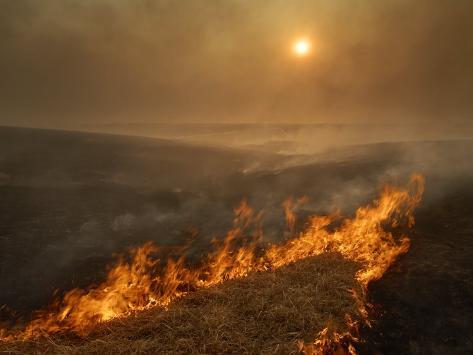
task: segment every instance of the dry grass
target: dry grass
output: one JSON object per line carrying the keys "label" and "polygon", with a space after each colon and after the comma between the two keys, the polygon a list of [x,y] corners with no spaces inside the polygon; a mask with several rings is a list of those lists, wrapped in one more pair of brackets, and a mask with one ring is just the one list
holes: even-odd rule
{"label": "dry grass", "polygon": [[67,333],[35,341],[24,342],[0,343],[0,352],[13,353],[105,354],[156,353],[208,354],[227,353],[240,354],[244,353],[259,354],[279,353],[283,354],[298,353],[297,340],[313,341],[317,333],[329,324],[341,331],[345,330],[345,314],[357,314],[357,306],[349,290],[359,288],[354,278],[357,266],[338,255],[327,254],[307,259],[271,272],[254,274],[243,279],[230,281],[216,287],[190,294],[176,302],[167,310],[152,309],[127,318],[119,319],[100,325],[84,339]]}

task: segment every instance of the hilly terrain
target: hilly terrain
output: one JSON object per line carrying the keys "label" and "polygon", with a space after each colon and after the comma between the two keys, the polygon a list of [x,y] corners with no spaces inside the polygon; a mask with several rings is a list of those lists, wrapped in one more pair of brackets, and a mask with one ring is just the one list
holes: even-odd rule
{"label": "hilly terrain", "polygon": [[[191,261],[197,260],[209,250],[213,237],[223,237],[231,227],[235,208],[244,199],[257,211],[261,211],[261,225],[266,243],[280,242],[303,230],[308,216],[334,214],[351,217],[358,207],[371,203],[385,183],[403,184],[414,171],[423,174],[426,182],[423,200],[415,212],[416,226],[408,232],[411,241],[410,249],[380,280],[369,283],[367,296],[372,327],[360,328],[361,342],[355,346],[360,353],[464,354],[472,351],[473,247],[473,168],[470,157],[473,152],[473,142],[468,140],[384,143],[335,147],[315,155],[289,155],[221,147],[209,147],[169,140],[88,133],[10,128],[0,128],[0,301],[2,322],[10,327],[12,319],[26,320],[32,311],[47,306],[56,290],[59,294],[76,287],[83,288],[103,281],[117,254],[152,240],[169,255],[178,255],[178,246],[194,240],[187,252]],[[308,341],[328,323],[344,323],[344,314],[356,312],[357,304],[346,290],[358,287],[353,276],[358,266],[334,253],[304,260],[267,273],[255,274],[194,293],[181,299],[167,310],[150,310],[100,325],[88,338],[64,335],[30,343],[3,343],[0,347],[3,351],[77,353],[158,352],[233,353],[298,352],[297,339]],[[292,230],[285,219],[284,203],[291,197],[296,201],[305,196],[304,203],[293,205],[297,217]]]}

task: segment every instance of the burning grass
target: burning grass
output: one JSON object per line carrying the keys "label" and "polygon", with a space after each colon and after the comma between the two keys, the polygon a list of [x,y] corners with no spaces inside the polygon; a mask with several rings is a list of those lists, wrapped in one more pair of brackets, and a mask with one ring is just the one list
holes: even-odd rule
{"label": "burning grass", "polygon": [[360,286],[355,280],[354,276],[359,266],[342,258],[340,254],[325,254],[303,260],[270,272],[252,274],[245,278],[232,280],[212,288],[204,289],[177,300],[166,310],[156,308],[99,325],[85,338],[68,335],[53,335],[41,341],[11,342],[3,345],[3,351],[79,354],[85,353],[108,354],[133,353],[277,353],[286,354],[299,352],[298,340],[312,341],[315,336],[314,330],[321,330],[329,324],[341,331],[347,331],[344,314],[356,314],[358,310],[349,290],[353,289],[361,292]]}
{"label": "burning grass", "polygon": [[[295,339],[299,340],[299,350],[308,353],[339,351],[354,352],[352,343],[356,341],[356,325],[361,321],[368,322],[364,308],[366,287],[370,281],[380,278],[398,257],[409,249],[409,239],[403,233],[404,228],[413,226],[413,210],[420,201],[423,190],[423,178],[415,174],[407,188],[385,187],[378,200],[368,206],[359,208],[353,218],[342,220],[336,216],[314,216],[309,219],[305,228],[300,234],[282,244],[261,246],[262,232],[258,224],[260,216],[244,202],[235,210],[236,216],[233,228],[197,266],[189,266],[184,257],[168,260],[164,267],[159,267],[160,263],[156,256],[158,249],[150,243],[131,251],[131,261],[121,260],[109,273],[107,280],[102,284],[85,290],[73,289],[45,310],[38,312],[22,330],[4,330],[2,336],[6,348],[46,344],[45,335],[55,347],[54,352],[66,351],[101,352],[129,351],[172,352],[253,352],[280,351],[284,353],[297,351]],[[323,254],[336,253],[349,264],[356,267],[338,273],[335,266],[331,275],[335,286],[326,287],[317,269],[323,262]],[[52,338],[69,331],[88,341],[75,347],[58,343]],[[332,289],[320,298],[318,285],[321,281],[322,289]],[[110,325],[114,330],[107,333],[104,329]],[[139,329],[149,329],[140,336]],[[333,332],[326,329],[331,322]],[[347,307],[346,298],[352,299]],[[272,311],[263,311],[268,306]],[[135,312],[153,309],[144,313]],[[276,299],[282,293],[283,299]]]}

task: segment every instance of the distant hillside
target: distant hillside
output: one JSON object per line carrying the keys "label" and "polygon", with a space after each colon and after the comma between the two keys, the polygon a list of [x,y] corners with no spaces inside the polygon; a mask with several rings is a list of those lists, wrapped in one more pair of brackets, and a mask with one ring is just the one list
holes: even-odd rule
{"label": "distant hillside", "polygon": [[424,122],[391,124],[375,123],[358,124],[328,123],[301,124],[295,123],[282,124],[272,123],[233,124],[229,123],[128,123],[124,124],[116,123],[78,126],[77,129],[88,131],[104,132],[172,139],[208,145],[215,145],[235,147],[244,147],[271,152],[280,152],[288,154],[303,153],[317,153],[326,149],[331,149],[335,147],[390,142],[455,140],[456,139],[471,139],[473,135],[473,125],[469,122]]}
{"label": "distant hillside", "polygon": [[185,188],[239,171],[258,164],[264,165],[274,163],[276,159],[273,155],[222,148],[212,148],[162,139],[67,131],[0,127],[0,185],[49,186],[58,187],[76,184],[84,185],[91,184],[119,184],[124,186],[150,188],[154,190],[170,188]]}

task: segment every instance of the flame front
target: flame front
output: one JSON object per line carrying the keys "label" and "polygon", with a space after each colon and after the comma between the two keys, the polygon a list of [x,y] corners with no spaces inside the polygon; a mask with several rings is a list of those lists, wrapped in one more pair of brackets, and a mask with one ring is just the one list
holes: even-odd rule
{"label": "flame front", "polygon": [[[335,216],[314,216],[309,219],[305,228],[297,236],[283,243],[261,247],[262,230],[259,226],[260,215],[254,212],[245,201],[235,210],[234,225],[223,241],[214,243],[214,250],[207,255],[198,266],[188,266],[184,257],[169,260],[163,265],[155,256],[159,249],[150,242],[130,251],[131,260],[127,261],[123,258],[109,271],[106,281],[98,286],[87,289],[73,289],[45,310],[36,313],[33,320],[21,331],[3,331],[0,335],[3,340],[24,340],[64,331],[72,331],[84,335],[97,323],[152,307],[165,307],[172,301],[190,291],[212,286],[230,279],[243,277],[250,273],[276,269],[293,262],[329,251],[338,252],[347,259],[360,263],[356,278],[365,289],[369,282],[380,278],[398,257],[409,250],[409,238],[404,235],[397,237],[389,229],[399,229],[413,226],[413,211],[420,202],[423,192],[424,181],[421,175],[413,175],[408,188],[385,187],[378,199],[368,206],[359,208],[353,218],[344,220],[336,230],[327,228],[339,218]],[[331,343],[326,339],[328,330],[323,330],[313,344],[300,344],[301,350],[307,353],[327,352],[329,347],[344,337],[334,331],[331,337]],[[285,205],[291,229],[295,217],[291,214],[294,203]],[[364,295],[358,295],[362,300],[360,305],[363,309]],[[354,351],[350,344],[347,351]]]}

